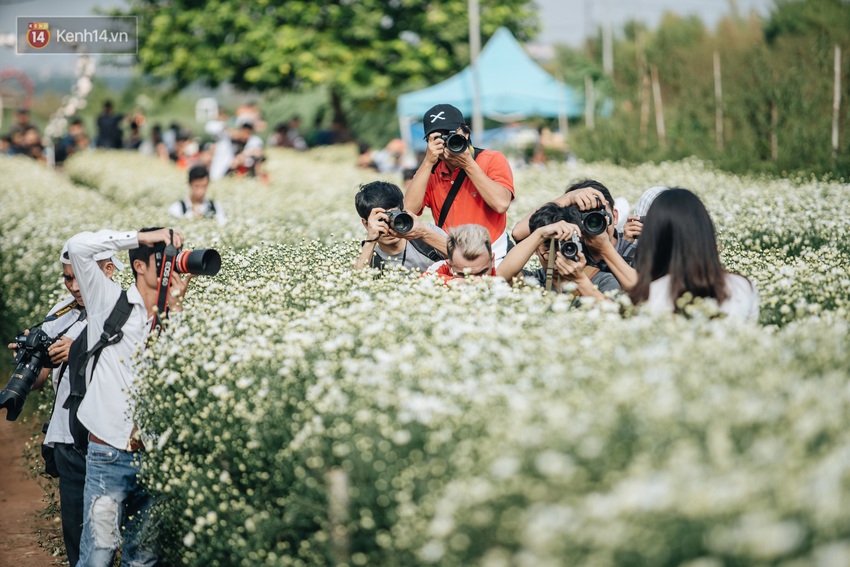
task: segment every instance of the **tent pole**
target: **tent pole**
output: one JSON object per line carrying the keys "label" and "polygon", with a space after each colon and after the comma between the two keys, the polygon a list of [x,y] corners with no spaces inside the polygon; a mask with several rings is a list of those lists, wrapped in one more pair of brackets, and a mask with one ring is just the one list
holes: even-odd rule
{"label": "tent pole", "polygon": [[481,108],[481,96],[477,62],[481,46],[479,12],[479,0],[468,0],[469,22],[469,37],[471,61],[470,63],[473,87],[472,114],[472,133],[474,142],[480,144],[483,134],[483,118]]}
{"label": "tent pole", "polygon": [[569,130],[566,105],[566,95],[565,88],[562,84],[560,87],[561,95],[561,104],[558,111],[559,129],[563,136],[565,143],[569,138]]}
{"label": "tent pole", "polygon": [[400,136],[405,146],[405,156],[415,156],[415,152],[413,151],[411,131],[410,126],[411,122],[409,117],[400,115],[398,118],[399,120]]}

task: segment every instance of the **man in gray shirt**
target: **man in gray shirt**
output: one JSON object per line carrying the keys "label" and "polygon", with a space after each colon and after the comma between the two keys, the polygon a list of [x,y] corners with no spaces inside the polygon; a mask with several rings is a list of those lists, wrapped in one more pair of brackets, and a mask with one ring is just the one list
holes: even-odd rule
{"label": "man in gray shirt", "polygon": [[355,264],[355,269],[361,269],[367,266],[381,268],[385,265],[395,265],[422,273],[432,264],[446,258],[446,233],[434,225],[422,223],[418,216],[403,211],[404,197],[400,188],[392,183],[375,181],[362,186],[355,197],[355,205],[363,225],[367,232],[367,238],[361,242],[361,253]]}

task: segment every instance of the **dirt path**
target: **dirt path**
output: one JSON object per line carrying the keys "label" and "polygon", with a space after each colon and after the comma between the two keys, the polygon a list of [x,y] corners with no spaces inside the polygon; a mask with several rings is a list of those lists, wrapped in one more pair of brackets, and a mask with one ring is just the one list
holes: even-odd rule
{"label": "dirt path", "polygon": [[36,424],[6,421],[4,411],[0,415],[0,566],[29,567],[41,567],[61,564],[60,559],[52,557],[45,551],[39,548],[37,542],[37,531],[45,525],[38,513],[44,506],[42,499],[43,491],[36,480],[29,477],[25,468],[22,456],[23,450],[31,434],[38,428]]}

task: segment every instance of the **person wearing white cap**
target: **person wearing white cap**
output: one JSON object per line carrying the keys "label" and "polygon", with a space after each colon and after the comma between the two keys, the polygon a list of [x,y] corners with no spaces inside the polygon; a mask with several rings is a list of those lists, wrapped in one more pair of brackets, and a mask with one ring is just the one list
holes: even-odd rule
{"label": "person wearing white cap", "polygon": [[[122,547],[122,565],[155,565],[158,558],[156,542],[144,536],[149,529],[152,498],[137,478],[145,456],[145,447],[134,419],[134,394],[138,381],[134,356],[146,343],[149,333],[157,321],[157,306],[159,294],[160,259],[169,243],[178,249],[184,244],[182,232],[166,228],[123,231],[106,230],[78,233],[68,243],[69,257],[89,312],[89,323],[86,331],[89,348],[98,343],[106,322],[122,295],[121,286],[105,277],[98,268],[97,259],[116,249],[129,251],[130,264],[135,280],[126,292],[129,315],[116,342],[108,344],[100,351],[96,367],[90,359],[87,368],[88,385],[77,414],[78,421],[89,431],[83,506],[83,528],[78,565],[88,567],[111,566],[116,549]],[[173,269],[164,313],[181,311],[190,276],[182,277]]]}
{"label": "person wearing white cap", "polygon": [[[47,456],[52,451],[54,467],[48,464],[47,473],[59,478],[60,514],[64,541],[69,564],[74,565],[78,562],[83,520],[83,494],[85,481],[86,463],[85,456],[74,447],[74,441],[69,428],[69,412],[63,406],[70,392],[70,381],[68,377],[68,361],[70,346],[87,326],[85,303],[78,286],[66,243],[61,251],[60,256],[64,283],[70,294],[57,303],[48,313],[41,328],[48,336],[59,339],[47,349],[52,363],[57,366],[52,371],[52,382],[55,398],[52,413],[46,427],[43,453]],[[95,259],[100,269],[107,278],[112,279],[115,269],[123,269],[123,264],[114,258],[115,250],[107,250],[97,255]],[[50,375],[52,369],[44,368],[33,386],[33,390],[42,388]],[[9,348],[14,348],[16,344],[10,344]]]}

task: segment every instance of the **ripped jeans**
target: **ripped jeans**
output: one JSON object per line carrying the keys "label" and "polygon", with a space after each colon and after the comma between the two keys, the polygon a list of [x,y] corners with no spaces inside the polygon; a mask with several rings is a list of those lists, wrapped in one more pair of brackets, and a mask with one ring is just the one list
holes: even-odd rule
{"label": "ripped jeans", "polygon": [[149,511],[154,500],[137,481],[137,475],[144,452],[128,452],[106,445],[90,441],[86,461],[86,476],[84,494],[84,523],[78,567],[108,567],[112,565],[113,555],[118,548],[122,546],[121,565],[139,567],[156,565],[157,557]]}

